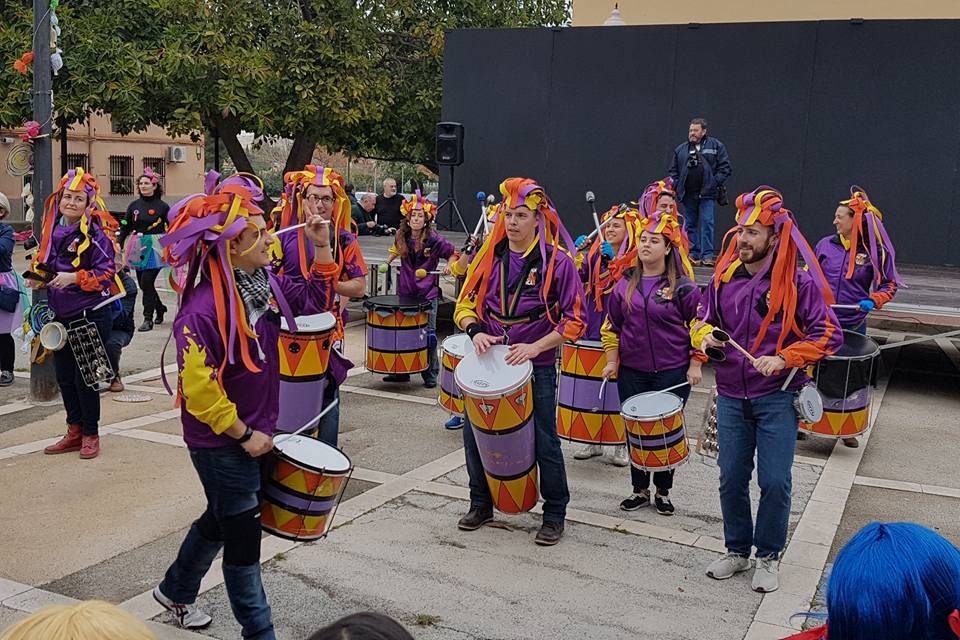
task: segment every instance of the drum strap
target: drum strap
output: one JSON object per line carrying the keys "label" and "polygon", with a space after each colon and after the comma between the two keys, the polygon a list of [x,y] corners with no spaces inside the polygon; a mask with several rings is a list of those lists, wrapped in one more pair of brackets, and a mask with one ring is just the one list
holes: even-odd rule
{"label": "drum strap", "polygon": [[[542,307],[527,314],[521,316],[505,315],[501,315],[495,312],[490,312],[490,316],[499,323],[506,326],[509,326],[537,321],[547,315],[548,307]],[[558,313],[558,308],[556,303],[549,308],[552,315]]]}

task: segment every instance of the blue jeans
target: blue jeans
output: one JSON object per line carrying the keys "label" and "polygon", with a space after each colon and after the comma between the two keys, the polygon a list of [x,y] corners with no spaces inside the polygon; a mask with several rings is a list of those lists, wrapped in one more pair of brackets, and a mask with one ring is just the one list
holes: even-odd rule
{"label": "blue jeans", "polygon": [[[338,401],[337,406],[330,410],[319,422],[317,426],[319,431],[319,440],[336,448],[338,441],[339,422],[340,412],[340,406]],[[331,379],[325,390],[323,405],[325,407],[335,400],[340,400],[339,387],[334,385]]]}
{"label": "blue jeans", "polygon": [[439,369],[439,363],[437,351],[436,323],[438,310],[439,298],[434,298],[431,302],[431,307],[428,318],[428,369],[421,374],[424,382],[436,382],[438,377]]}
{"label": "blue jeans", "polygon": [[706,259],[714,257],[714,234],[716,201],[712,199],[701,199],[697,194],[686,194],[682,202],[684,208],[685,228],[690,240],[690,258],[695,259]]}
{"label": "blue jeans", "polygon": [[234,615],[241,626],[243,639],[274,640],[275,636],[270,607],[263,589],[259,561],[261,532],[260,528],[259,493],[261,485],[261,469],[259,460],[250,457],[238,444],[224,447],[205,449],[190,449],[191,460],[197,472],[207,499],[207,508],[203,515],[192,524],[174,562],[167,571],[160,587],[161,592],[176,603],[191,604],[195,602],[201,581],[219,550],[223,548],[223,572],[227,593]]}
{"label": "blue jeans", "polygon": [[[661,390],[680,383],[686,380],[687,366],[656,372],[644,372],[624,366],[620,366],[617,376],[618,391],[621,403],[625,402],[628,398],[641,393]],[[660,495],[666,497],[673,486],[674,469],[664,471],[653,472],[653,482]],[[631,464],[630,469],[632,486],[635,493],[649,489],[651,477],[650,472],[638,469]],[[689,385],[669,392],[680,397],[685,405],[687,401],[691,390]]]}
{"label": "blue jeans", "polygon": [[[536,459],[539,469],[539,489],[544,500],[543,511],[543,522],[561,523],[565,520],[566,506],[570,499],[560,441],[556,428],[556,369],[551,366],[538,366],[533,368],[533,391]],[[469,418],[465,416],[463,435],[472,509],[492,509],[493,503]]]}
{"label": "blue jeans", "polygon": [[116,378],[119,378],[120,366],[120,359],[123,348],[129,345],[133,337],[133,333],[116,329],[112,329],[104,344],[107,355]]}
{"label": "blue jeans", "polygon": [[[754,545],[757,557],[778,557],[785,547],[791,503],[792,478],[791,473],[796,443],[798,416],[794,407],[794,392],[777,391],[762,397],[748,400],[717,396],[717,410],[720,480],[720,497],[724,528],[725,545],[729,552],[748,557]],[[750,482],[753,470],[755,451],[760,498],[755,529],[752,518],[750,495]]]}

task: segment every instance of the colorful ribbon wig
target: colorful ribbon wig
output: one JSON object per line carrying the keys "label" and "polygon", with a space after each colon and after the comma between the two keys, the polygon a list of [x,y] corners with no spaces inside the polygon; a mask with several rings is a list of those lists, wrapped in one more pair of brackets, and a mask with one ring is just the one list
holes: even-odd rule
{"label": "colorful ribbon wig", "polygon": [[[286,228],[306,221],[303,204],[307,189],[311,186],[331,187],[335,201],[331,220],[334,231],[331,244],[335,262],[341,270],[343,266],[344,257],[339,244],[339,231],[352,231],[351,203],[344,189],[345,182],[343,176],[331,168],[308,164],[302,170],[287,172],[284,176],[284,193],[282,198],[283,206],[280,213],[279,228]],[[304,277],[309,277],[310,270],[308,265],[307,240],[304,227],[296,230],[301,272]]]}
{"label": "colorful ribbon wig", "polygon": [[[801,232],[791,211],[784,206],[782,194],[772,187],[763,185],[748,193],[741,194],[736,201],[737,212],[736,216],[737,224],[726,233],[721,244],[723,248],[715,268],[713,286],[719,288],[721,282],[727,282],[742,263],[738,257],[737,236],[740,229],[757,223],[774,228],[777,238],[766,259],[771,273],[769,309],[758,331],[751,350],[756,350],[764,339],[767,329],[776,316],[782,313],[783,328],[777,343],[777,350],[782,349],[785,339],[791,332],[801,339],[805,335],[796,320],[797,294],[796,274],[798,253],[802,257],[828,305],[834,303],[834,296],[824,276],[814,252]],[[761,278],[768,269],[761,269],[753,278]]]}
{"label": "colorful ribbon wig", "polygon": [[687,276],[692,282],[695,278],[692,264],[689,257],[689,241],[683,227],[682,221],[670,213],[655,212],[645,217],[639,222],[637,234],[638,244],[640,235],[644,232],[662,234],[673,248],[673,254],[678,273]]}
{"label": "colorful ribbon wig", "polygon": [[670,177],[666,177],[661,180],[652,183],[645,188],[640,199],[640,211],[644,217],[648,216],[656,211],[659,198],[663,195],[668,195],[672,197],[674,201],[672,209],[669,213],[673,215],[682,222],[682,218],[679,214],[676,202],[677,197],[673,184],[673,179]]}
{"label": "colorful ribbon wig", "polygon": [[587,253],[586,259],[591,268],[589,280],[585,286],[585,292],[588,299],[592,296],[596,311],[602,311],[602,301],[604,292],[621,278],[624,271],[634,264],[637,254],[636,248],[639,237],[640,212],[632,204],[622,203],[603,213],[600,219],[601,225],[611,219],[623,220],[626,228],[626,234],[618,249],[614,258],[606,263],[606,269],[603,269],[604,263],[599,254],[603,249],[604,237],[595,238]]}
{"label": "colorful ribbon wig", "polygon": [[575,246],[561,221],[556,209],[543,188],[532,179],[524,178],[508,178],[499,185],[502,199],[498,206],[496,220],[474,259],[476,266],[464,284],[459,295],[478,299],[477,312],[482,320],[486,312],[484,302],[493,268],[494,256],[497,245],[507,237],[504,209],[525,206],[532,211],[539,214],[538,227],[538,243],[543,266],[543,285],[541,289],[541,300],[546,308],[548,318],[555,326],[560,320],[554,318],[548,302],[549,292],[553,284],[557,251],[567,251]]}
{"label": "colorful ribbon wig", "polygon": [[904,285],[897,272],[895,264],[895,250],[882,222],[883,215],[871,201],[865,191],[861,187],[854,185],[850,188],[851,198],[838,203],[848,208],[853,212],[853,223],[850,255],[845,278],[849,279],[853,277],[856,261],[857,248],[862,245],[866,248],[874,273],[875,283],[879,285],[888,263],[895,283],[899,287]]}
{"label": "colorful ribbon wig", "polygon": [[[211,171],[205,182],[208,193],[188,196],[171,207],[169,216],[171,220],[168,231],[159,242],[164,247],[163,260],[174,269],[187,269],[187,275],[183,286],[171,280],[181,302],[192,294],[199,273],[211,280],[219,331],[226,355],[220,369],[235,361],[234,354],[238,342],[242,361],[248,370],[256,373],[260,372],[250,354],[248,338],[256,339],[256,334],[248,322],[244,305],[236,284],[228,245],[248,227],[250,217],[264,214],[254,202],[263,198],[263,186],[258,177],[248,174],[235,174],[216,185],[217,174]],[[238,341],[238,334],[245,338]]]}
{"label": "colorful ribbon wig", "polygon": [[421,210],[424,214],[425,220],[431,220],[435,218],[436,210],[435,205],[422,195],[418,188],[410,200],[403,199],[400,209],[402,215],[407,219],[414,210]]}
{"label": "colorful ribbon wig", "polygon": [[34,263],[47,263],[50,257],[53,230],[61,216],[59,209],[60,200],[65,190],[84,192],[87,198],[86,208],[80,218],[79,229],[83,237],[77,248],[77,255],[72,261],[73,267],[79,267],[82,254],[91,246],[90,233],[90,224],[97,224],[114,240],[118,225],[107,209],[106,205],[100,196],[100,188],[93,174],[89,173],[78,167],[67,172],[60,180],[56,188],[46,200],[44,204],[44,215],[39,248]]}

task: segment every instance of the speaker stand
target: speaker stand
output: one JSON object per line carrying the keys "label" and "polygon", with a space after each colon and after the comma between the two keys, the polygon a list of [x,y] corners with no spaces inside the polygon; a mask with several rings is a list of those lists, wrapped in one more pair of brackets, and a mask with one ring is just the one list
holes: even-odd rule
{"label": "speaker stand", "polygon": [[449,219],[449,226],[442,230],[454,230],[454,213],[465,233],[469,236],[470,232],[465,223],[462,217],[457,204],[455,194],[455,166],[450,165],[450,187],[448,191],[448,195],[444,200],[437,208],[436,219],[440,228],[440,213],[443,208],[448,205],[451,209]]}

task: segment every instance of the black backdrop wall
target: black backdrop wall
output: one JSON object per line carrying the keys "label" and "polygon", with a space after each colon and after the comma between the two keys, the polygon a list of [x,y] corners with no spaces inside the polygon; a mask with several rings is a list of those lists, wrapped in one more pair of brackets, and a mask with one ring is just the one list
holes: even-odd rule
{"label": "black backdrop wall", "polygon": [[[469,226],[477,221],[476,191],[495,192],[501,178],[518,175],[536,178],[549,192],[574,237],[591,227],[583,192],[593,189],[602,208],[637,197],[645,185],[665,175],[675,146],[684,141],[690,118],[707,117],[711,133],[726,144],[734,167],[729,199],[762,183],[779,187],[811,243],[832,231],[831,221],[837,201],[848,196],[850,183],[862,185],[883,213],[901,262],[960,265],[960,156],[960,20],[923,21],[807,22],[674,26],[452,31],[446,37],[442,117],[465,124],[465,163],[456,169],[456,197]],[[718,210],[717,241],[733,222],[733,205]],[[449,193],[450,173],[442,169],[440,195]]]}

